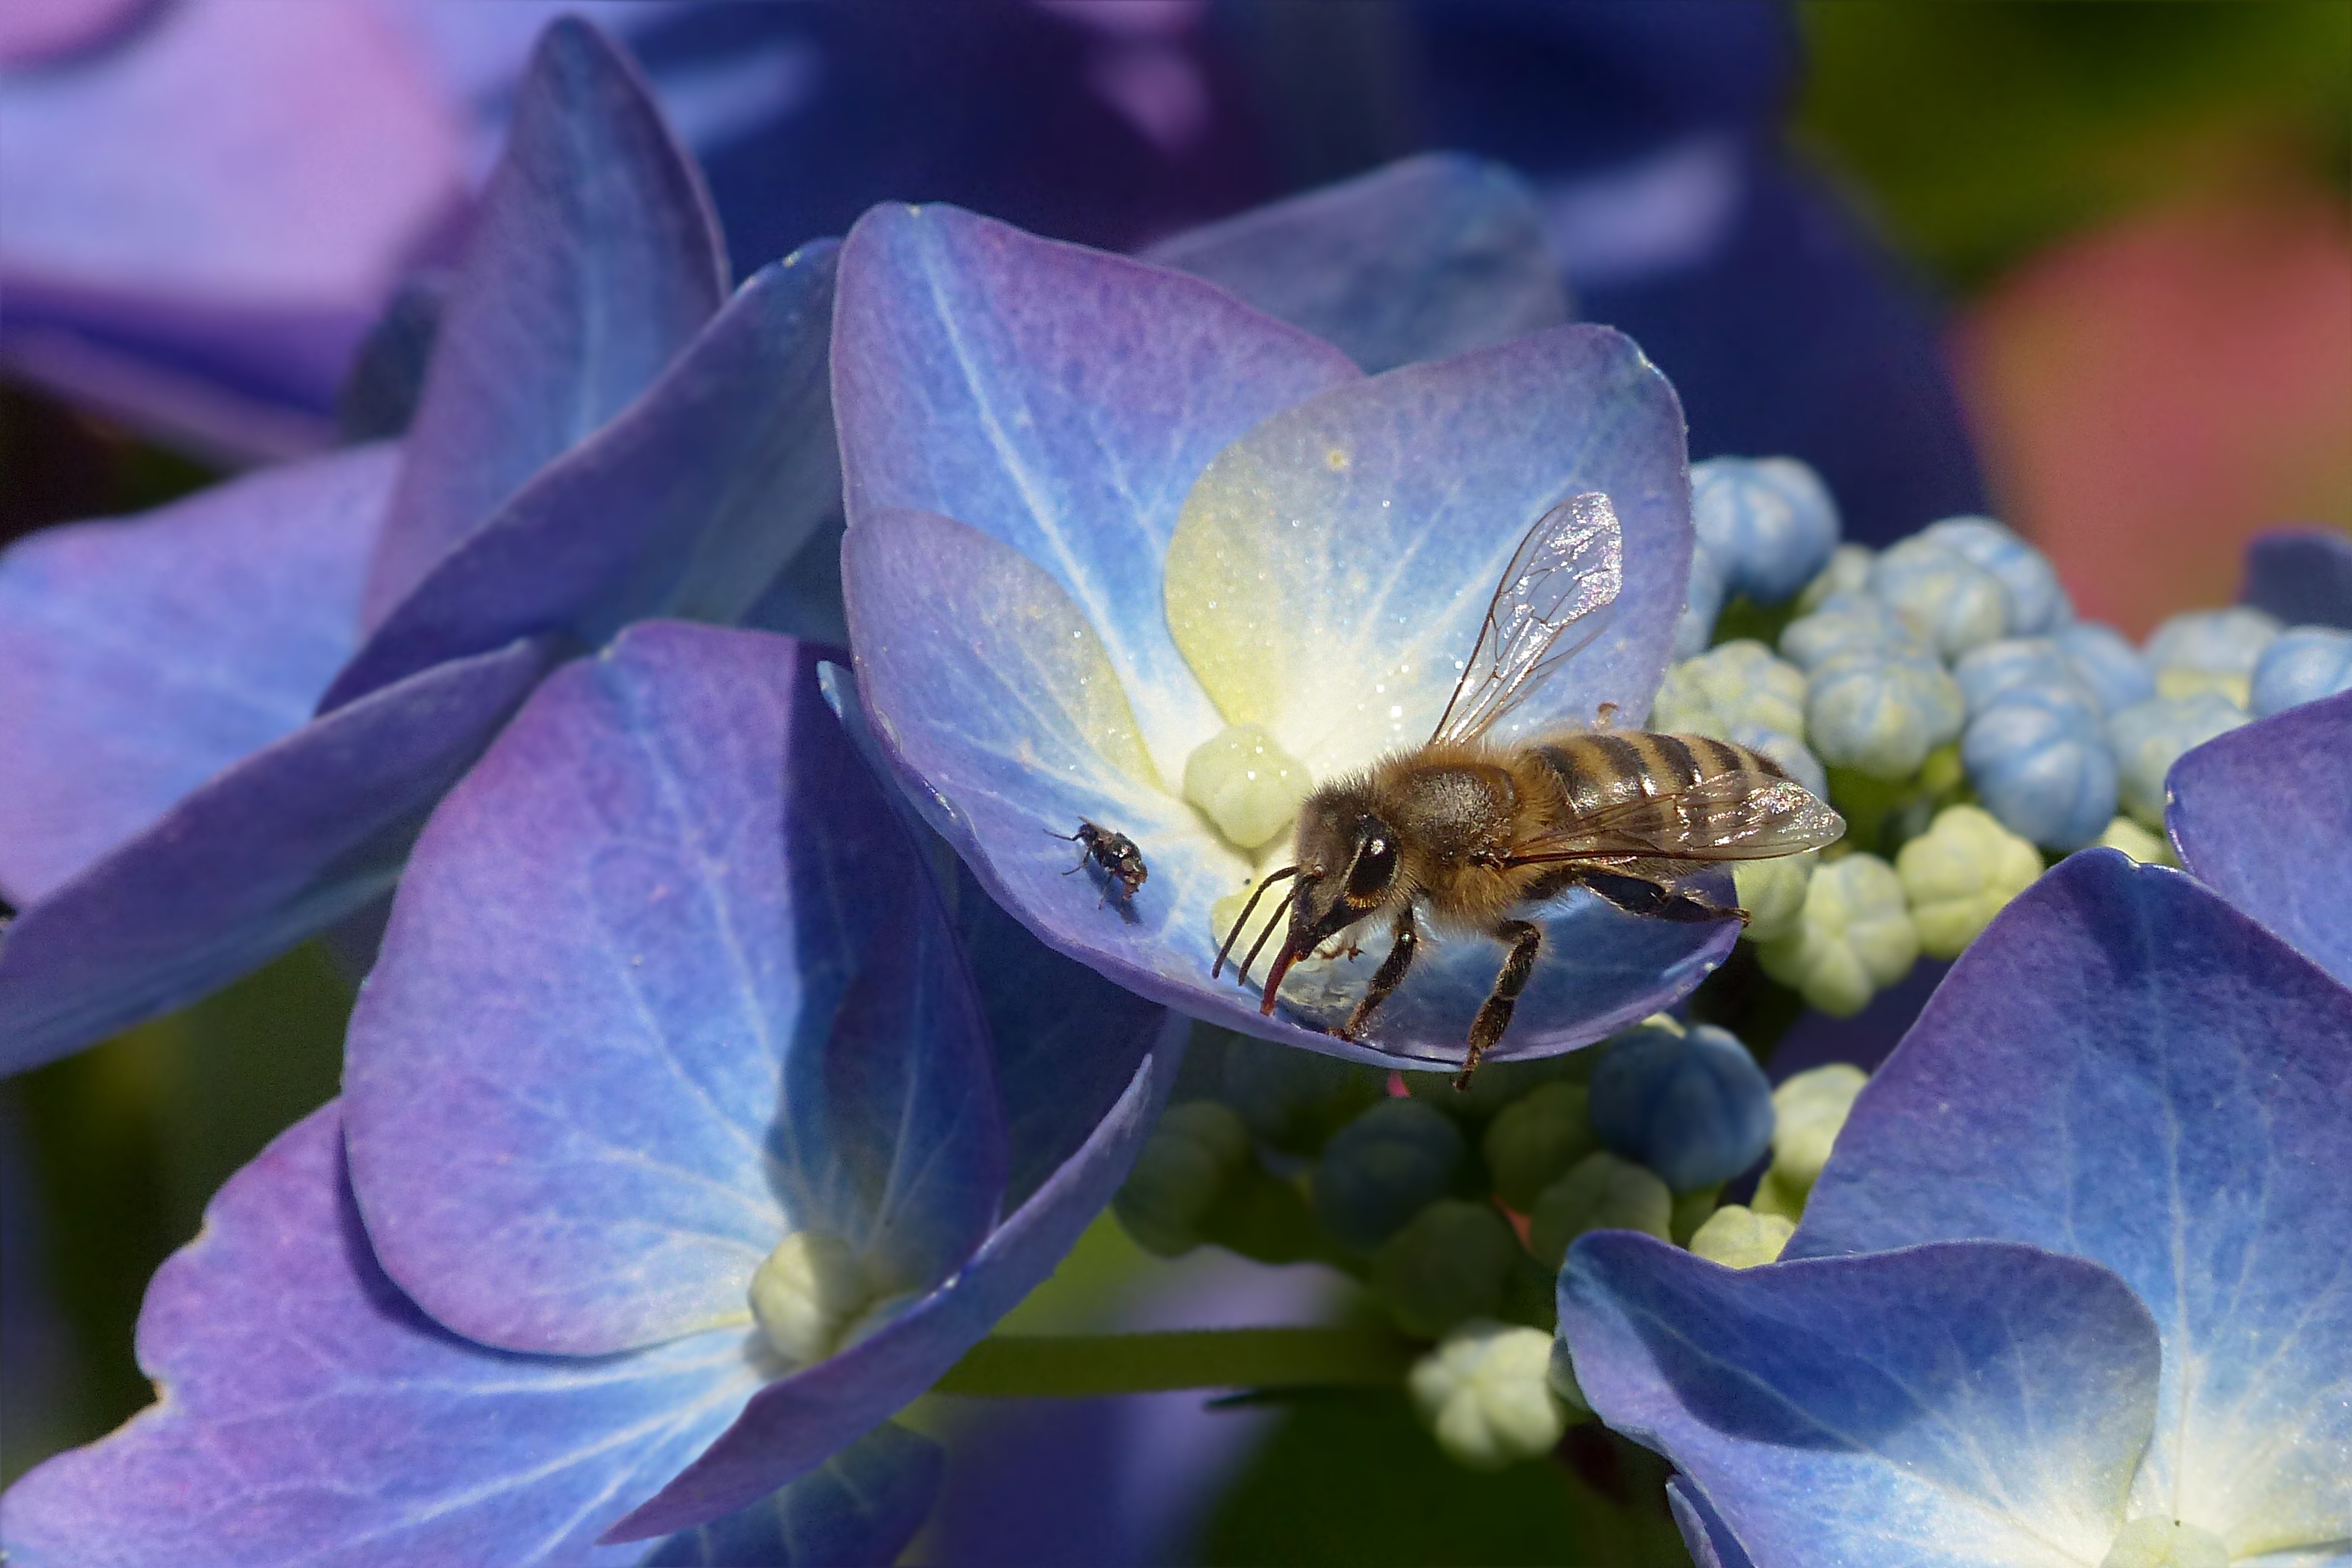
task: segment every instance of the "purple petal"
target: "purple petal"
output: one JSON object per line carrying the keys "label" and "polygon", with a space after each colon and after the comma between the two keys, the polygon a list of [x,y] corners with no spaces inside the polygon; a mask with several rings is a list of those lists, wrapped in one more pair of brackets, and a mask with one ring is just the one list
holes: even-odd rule
{"label": "purple petal", "polygon": [[1973,943],[1857,1102],[1787,1256],[1820,1257],[1964,1236],[2021,1241],[2092,1259],[2118,1273],[2147,1304],[2164,1335],[2165,1375],[2148,1483],[2192,1520],[2242,1549],[2304,1525],[2307,1541],[2352,1534],[2352,1474],[2339,1461],[2352,1436],[2352,1257],[2339,1244],[2352,1219],[2352,993],[2190,879],[2100,849],[2074,855],[2028,889]]}
{"label": "purple petal", "polygon": [[691,162],[673,140],[636,69],[592,26],[567,17],[542,35],[520,89],[508,147],[478,210],[466,259],[446,311],[398,490],[365,588],[364,616],[370,629],[382,623],[448,549],[480,524],[538,468],[584,437],[644,392],[718,309],[725,297],[724,258],[709,203]]}
{"label": "purple petal", "polygon": [[2256,538],[2249,546],[2241,602],[2270,613],[2289,626],[2307,624],[2352,629],[2352,541],[2339,528],[2281,531]]}
{"label": "purple petal", "polygon": [[[1191,806],[1150,783],[1149,761],[1090,627],[1046,574],[1008,548],[944,517],[888,512],[853,527],[843,555],[863,692],[900,775],[993,897],[1048,944],[1142,995],[1255,1036],[1381,1065],[1458,1063],[1472,1017],[1492,987],[1502,950],[1480,941],[1432,945],[1362,1045],[1259,1013],[1255,994],[1209,974],[1219,945],[1211,908],[1242,885],[1249,865],[1202,826]],[[1549,920],[1552,940],[1497,1058],[1557,1053],[1605,1037],[1666,1005],[1696,985],[1728,949],[1737,932],[1636,919],[1580,894]],[[1094,820],[1135,838],[1151,876],[1128,906],[1106,907],[1090,878],[1071,875],[1072,847],[1047,835],[1072,832],[1080,820]],[[1332,969],[1328,1000],[1340,1017],[1379,960],[1378,952]]]}
{"label": "purple petal", "polygon": [[888,509],[916,509],[955,518],[1014,548],[1051,575],[1095,625],[1161,768],[1179,773],[1188,750],[1223,727],[1167,632],[1160,564],[1188,489],[1215,452],[1270,414],[1360,374],[1338,349],[1250,310],[1213,286],[1139,262],[1035,237],[948,206],[882,206],[862,218],[845,245],[835,338],[835,386],[851,528]]}
{"label": "purple petal", "polygon": [[1166,1016],[1148,1029],[1149,1050],[1113,1102],[1100,1106],[1095,1130],[1077,1152],[1009,1216],[961,1272],[929,1297],[831,1358],[764,1387],[732,1427],[668,1488],[613,1529],[610,1540],[641,1539],[679,1530],[742,1505],[803,1473],[927,1389],[1053,1269],[1122,1182],[1165,1103],[1180,1065],[1187,1026],[1182,1019]]}
{"label": "purple petal", "polygon": [[23,1070],[194,1000],[376,899],[390,889],[425,816],[471,763],[547,668],[545,649],[525,642],[427,671],[296,731],[200,785],[150,826],[27,910],[0,935],[0,1073]]}
{"label": "purple petal", "polygon": [[2168,777],[2168,825],[2188,870],[2245,913],[2264,924],[2347,985],[2352,985],[2352,692],[2303,705],[2225,733],[2181,756]]}
{"label": "purple petal", "polygon": [[0,885],[19,903],[40,899],[150,824],[203,782],[299,728],[354,642],[358,590],[398,458],[396,447],[372,447],[238,479],[131,521],[77,523],[28,537],[0,557]]}
{"label": "purple petal", "polygon": [[670,1538],[645,1562],[647,1568],[880,1568],[895,1563],[928,1519],[940,1492],[946,1465],[946,1452],[933,1441],[887,1422],[770,1497],[716,1521]]}
{"label": "purple petal", "polygon": [[1004,1163],[982,1027],[901,832],[816,688],[812,650],[764,634],[646,622],[551,679],[427,826],[404,879],[378,965],[352,1018],[346,1078],[355,1182],[385,1268],[437,1319],[478,1340],[516,1349],[603,1353],[745,1318],[751,1274],[788,1230],[812,1226],[881,1249],[909,1289],[926,1289],[971,1251],[994,1215]]}
{"label": "purple petal", "polygon": [[835,247],[823,241],[753,276],[645,395],[601,431],[533,477],[484,525],[452,548],[379,626],[323,701],[329,709],[418,669],[535,633],[564,633],[587,647],[599,646],[627,621],[662,615],[726,623],[740,616],[808,535],[838,508],[839,480],[825,374]]}
{"label": "purple petal", "polygon": [[1611,1426],[1668,1457],[1759,1568],[1794,1568],[1822,1563],[1932,1563],[1955,1568],[2054,1568],[2099,1561],[2119,1525],[2155,1414],[2159,1348],[2147,1310],[2113,1274],[2079,1259],[2000,1243],[1942,1244],[1866,1257],[1727,1269],[1642,1235],[1601,1231],[1578,1241],[1560,1280],[1560,1319],[1586,1398]]}
{"label": "purple petal", "polygon": [[1213,280],[1255,309],[1334,342],[1370,373],[1490,346],[1570,320],[1567,295],[1531,191],[1507,167],[1458,154],[1432,153],[1171,237],[1142,252],[1144,259]]}
{"label": "purple petal", "polygon": [[459,1340],[424,1317],[375,1266],[345,1180],[337,1107],[329,1105],[289,1130],[224,1187],[207,1211],[204,1233],[157,1272],[140,1318],[139,1363],[159,1384],[159,1404],[105,1440],[51,1460],[20,1480],[5,1497],[5,1550],[23,1568],[289,1568],[310,1563],[616,1564],[642,1557],[591,1544],[622,1510],[660,1484],[732,1416],[755,1382],[737,1335],[701,1335],[626,1357],[593,1361],[499,1353]]}
{"label": "purple petal", "polygon": [[1696,1568],[1754,1568],[1752,1563],[1700,1492],[1689,1485],[1685,1477],[1669,1477],[1665,1488],[1669,1508]]}
{"label": "purple petal", "polygon": [[1584,491],[1605,493],[1622,527],[1623,579],[1604,631],[1493,731],[1502,740],[1589,725],[1601,703],[1615,702],[1629,723],[1648,712],[1688,586],[1693,532],[1681,412],[1672,389],[1631,342],[1608,328],[1575,325],[1330,390],[1266,420],[1219,455],[1191,496],[1166,559],[1166,622],[1227,721],[1265,723],[1322,779],[1430,736],[1473,649],[1494,593],[1528,528],[1555,505]]}

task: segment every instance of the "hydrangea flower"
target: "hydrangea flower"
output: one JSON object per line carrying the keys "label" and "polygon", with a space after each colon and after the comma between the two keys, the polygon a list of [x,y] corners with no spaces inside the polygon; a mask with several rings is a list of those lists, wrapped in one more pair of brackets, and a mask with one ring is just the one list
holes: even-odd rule
{"label": "hydrangea flower", "polygon": [[1869,590],[1895,611],[1943,659],[1953,659],[1973,648],[2012,633],[2008,595],[2000,580],[1969,557],[1939,544],[1923,533],[1891,546],[1873,562]]}
{"label": "hydrangea flower", "polygon": [[1966,708],[1958,688],[1933,656],[1895,646],[1831,657],[1814,665],[1809,674],[1805,739],[1824,763],[1883,779],[1903,779],[1917,772],[1930,752],[1959,737]]}
{"label": "hydrangea flower", "polygon": [[[1381,1064],[1458,1062],[1470,1017],[1491,986],[1500,956],[1488,942],[1433,943],[1362,1043],[1332,1035],[1378,957],[1300,963],[1274,1018],[1211,964],[1254,879],[1284,860],[1287,816],[1312,786],[1431,733],[1510,554],[1536,517],[1570,494],[1605,492],[1623,529],[1623,581],[1608,629],[1504,724],[1499,740],[1589,723],[1606,702],[1627,722],[1649,710],[1687,578],[1691,531],[1679,424],[1671,389],[1631,344],[1604,328],[1568,327],[1370,377],[1321,341],[1258,315],[1208,285],[1143,264],[1041,240],[950,208],[887,208],[867,215],[848,240],[835,337],[835,394],[849,520],[843,574],[861,688],[878,732],[924,808],[998,899],[1051,943],[1140,993],[1250,1034]],[[1502,1057],[1565,1051],[1645,1016],[1696,983],[1734,935],[1627,917],[1578,892],[1562,905]],[[1052,837],[1084,819],[1130,836],[1151,868],[1132,903],[1100,908]]]}
{"label": "hydrangea flower", "polygon": [[822,1542],[866,1517],[874,1536],[849,1560],[887,1562],[920,1521],[937,1479],[936,1455],[882,1423],[935,1381],[1057,1261],[1125,1173],[1172,1083],[1183,1024],[1038,946],[969,886],[936,888],[930,860],[826,703],[814,650],[770,635],[656,621],[552,675],[437,811],[419,839],[352,1029],[345,1098],[295,1127],[222,1193],[204,1235],[158,1277],[140,1340],[163,1403],[106,1440],[39,1467],[7,1494],[5,1529],[12,1563],[128,1563],[733,1562],[760,1531]]}
{"label": "hydrangea flower", "polygon": [[2097,708],[2079,685],[2070,680],[2006,691],[1973,715],[1962,735],[1961,757],[1971,783],[1995,818],[2030,841],[2061,850],[2074,850],[2093,842],[2115,815],[2120,788],[2116,763]]}
{"label": "hydrangea flower", "polygon": [[[2071,858],[2021,898],[1961,960],[1907,1038],[1862,1094],[1780,1263],[1734,1273],[1637,1236],[1580,1241],[1562,1279],[1561,1319],[1583,1392],[1601,1417],[1674,1460],[1694,1551],[1764,1568],[1822,1562],[2022,1565],[2337,1562],[2352,1531],[2352,1277],[2343,1261],[2352,1132],[2352,992],[2190,879],[2097,850]],[[2306,875],[2297,891],[2343,900]]]}
{"label": "hydrangea flower", "polygon": [[698,182],[625,60],[588,27],[567,22],[543,39],[478,218],[413,432],[402,446],[365,447],[242,479],[133,521],[74,524],[26,539],[0,558],[0,889],[25,910],[0,942],[0,1068],[27,1068],[195,998],[383,895],[423,818],[552,663],[648,614],[733,619],[835,503],[825,372],[834,253],[829,241],[761,271],[730,297],[718,237]]}

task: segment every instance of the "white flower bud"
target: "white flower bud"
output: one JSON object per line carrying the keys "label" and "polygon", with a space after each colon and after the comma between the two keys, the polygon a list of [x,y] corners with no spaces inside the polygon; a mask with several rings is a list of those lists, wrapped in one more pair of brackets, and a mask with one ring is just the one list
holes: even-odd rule
{"label": "white flower bud", "polygon": [[847,1243],[824,1233],[803,1231],[788,1234],[754,1272],[749,1289],[750,1307],[771,1348],[792,1367],[803,1366],[824,1359],[838,1348],[847,1329],[874,1302],[874,1293],[859,1259]]}
{"label": "white flower bud", "polygon": [[1791,1220],[1778,1215],[1759,1214],[1744,1205],[1729,1205],[1718,1209],[1693,1233],[1688,1248],[1696,1255],[1732,1268],[1747,1268],[1776,1261],[1795,1228]]}
{"label": "white flower bud", "polygon": [[1535,1328],[1475,1321],[1458,1327],[1413,1367],[1408,1382],[1414,1403],[1433,1431],[1440,1447],[1458,1463],[1475,1469],[1495,1469],[1550,1452],[1565,1430],[1568,1410],[1549,1384],[1553,1336]]}

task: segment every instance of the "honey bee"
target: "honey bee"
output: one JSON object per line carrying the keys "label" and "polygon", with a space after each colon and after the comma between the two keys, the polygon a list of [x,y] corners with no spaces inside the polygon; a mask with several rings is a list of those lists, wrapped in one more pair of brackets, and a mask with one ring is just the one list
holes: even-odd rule
{"label": "honey bee", "polygon": [[1050,836],[1080,845],[1083,852],[1079,863],[1064,875],[1073,874],[1093,863],[1103,872],[1103,898],[1098,903],[1108,900],[1114,883],[1122,889],[1121,903],[1130,902],[1148,879],[1149,869],[1137,845],[1127,836],[1082,819],[1076,833],[1067,836],[1047,830]]}
{"label": "honey bee", "polygon": [[1716,902],[1684,881],[1714,863],[1775,858],[1830,845],[1844,833],[1843,819],[1764,754],[1709,737],[1613,730],[1607,706],[1591,730],[1495,742],[1488,732],[1602,629],[1622,582],[1621,527],[1606,495],[1587,491],[1550,510],[1529,529],[1495,591],[1470,658],[1432,737],[1420,748],[1320,786],[1302,805],[1295,826],[1292,863],[1267,875],[1227,936],[1211,973],[1218,973],[1267,887],[1291,881],[1239,970],[1242,984],[1277,924],[1287,928],[1265,982],[1261,1012],[1270,1015],[1290,965],[1363,921],[1386,921],[1393,936],[1388,952],[1338,1034],[1355,1040],[1406,977],[1419,944],[1422,920],[1443,932],[1487,935],[1508,949],[1496,982],[1471,1025],[1459,1087],[1504,1035],[1542,947],[1542,928],[1517,915],[1580,886],[1627,912],[1675,921],[1747,921],[1746,910]]}

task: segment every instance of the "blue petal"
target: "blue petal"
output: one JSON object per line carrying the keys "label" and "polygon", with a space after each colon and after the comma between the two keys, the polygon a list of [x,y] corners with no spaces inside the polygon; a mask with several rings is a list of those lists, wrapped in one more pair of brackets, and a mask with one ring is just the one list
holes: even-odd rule
{"label": "blue petal", "polygon": [[2188,870],[2248,915],[2267,926],[2347,985],[2352,985],[2352,693],[2305,705],[2222,734],[2181,756],[2168,777],[2168,826]]}
{"label": "blue petal", "polygon": [[[965,858],[989,893],[1050,945],[1142,995],[1255,1036],[1385,1066],[1458,1064],[1474,1013],[1491,990],[1501,951],[1486,941],[1432,942],[1363,1045],[1278,1016],[1261,1017],[1255,994],[1209,975],[1220,940],[1210,917],[1213,904],[1242,887],[1250,865],[1205,828],[1191,807],[1153,784],[1141,742],[1089,626],[1044,571],[979,531],[926,513],[882,513],[852,527],[844,557],[863,695],[894,766],[932,823]],[[1580,892],[1549,920],[1552,936],[1497,1058],[1570,1050],[1634,1023],[1686,993],[1721,959],[1737,933],[1626,916]],[[1072,847],[1049,836],[1072,831],[1087,819],[1133,837],[1150,866],[1150,879],[1127,906],[1106,906],[1089,879],[1072,875]],[[1369,978],[1378,955],[1331,965],[1317,1016],[1335,1022]]]}
{"label": "blue petal", "polygon": [[1524,182],[1502,165],[1450,153],[1420,155],[1169,238],[1141,252],[1144,259],[1214,281],[1253,308],[1335,343],[1370,373],[1486,347],[1570,320],[1566,290],[1545,238],[1540,210]]}
{"label": "blue petal", "polygon": [[778,637],[656,622],[631,628],[605,654],[552,677],[427,827],[404,879],[378,965],[352,1022],[347,1076],[354,1179],[386,1268],[437,1319],[477,1339],[514,1348],[594,1354],[747,1319],[751,1272],[789,1229],[814,1226],[883,1248],[908,1289],[925,1289],[971,1250],[994,1213],[1004,1164],[984,1041],[960,963],[909,864],[910,847],[815,686],[814,653]]}
{"label": "blue petal", "polygon": [[2021,1241],[2087,1258],[2118,1273],[2155,1314],[2166,1348],[2159,1421],[2142,1484],[2148,1496],[2249,1555],[2280,1541],[2330,1541],[2352,1534],[2352,1472],[2340,1460],[2352,1438],[2352,1258],[2340,1243],[2352,1230],[2352,994],[2189,878],[2098,849],[2072,856],[2016,900],[1960,959],[1910,1034],[1863,1092],[1786,1256],[1818,1257],[1966,1236]]}
{"label": "blue petal", "polygon": [[1752,1563],[1702,1495],[1687,1484],[1685,1477],[1670,1477],[1665,1486],[1668,1506],[1696,1568],[1754,1568]]}
{"label": "blue petal", "polygon": [[896,1424],[885,1424],[768,1498],[711,1523],[672,1537],[645,1561],[646,1568],[884,1568],[898,1558],[928,1519],[940,1489],[946,1454],[937,1444]]}
{"label": "blue petal", "polygon": [[654,380],[719,308],[727,289],[716,222],[691,163],[671,137],[636,70],[592,26],[563,18],[542,35],[519,93],[508,148],[478,207],[463,268],[446,310],[383,538],[367,578],[362,612],[369,629],[380,624],[436,563],[537,470],[621,410]]}
{"label": "blue petal", "polygon": [[844,247],[835,343],[835,384],[851,529],[886,509],[918,509],[953,517],[1013,547],[1051,574],[1096,627],[1161,769],[1178,774],[1191,748],[1223,727],[1167,632],[1160,565],[1187,492],[1212,456],[1267,416],[1360,374],[1338,349],[1246,309],[1214,286],[1142,263],[1041,239],[952,208],[883,206],[861,218]]}
{"label": "blue petal", "polygon": [[1055,1268],[1124,1179],[1164,1107],[1181,1062],[1187,1027],[1181,1019],[1165,1016],[1145,1031],[1150,1049],[1113,1099],[1087,1105],[1095,1128],[1078,1151],[1006,1219],[956,1277],[887,1323],[828,1359],[761,1389],[736,1424],[665,1491],[614,1528],[609,1539],[641,1539],[675,1531],[741,1506],[812,1468],[926,1390]]}
{"label": "blue petal", "polygon": [[465,772],[547,668],[545,649],[527,642],[429,670],[300,728],[199,786],[149,826],[27,910],[0,935],[0,1072],[21,1071],[197,998],[389,891],[426,813]]}
{"label": "blue petal", "polygon": [[2100,1560],[2118,1526],[2155,1413],[2160,1349],[2147,1310],[2113,1274],[2078,1259],[1999,1243],[1942,1244],[1868,1257],[1727,1269],[1643,1236],[1601,1231],[1577,1242],[1560,1279],[1559,1316],[1585,1397],[1611,1426],[1666,1455],[1696,1488],[1757,1568],[1793,1568],[1823,1563],[1937,1564],[1937,1568],[2074,1568]]}
{"label": "blue petal", "polygon": [[756,1383],[737,1334],[698,1335],[633,1355],[591,1361],[490,1352],[450,1334],[416,1310],[376,1267],[345,1181],[337,1108],[331,1105],[293,1127],[224,1187],[208,1209],[204,1232],[158,1271],[139,1320],[139,1363],[159,1385],[159,1404],[105,1440],[51,1460],[20,1480],[6,1495],[5,1544],[11,1563],[32,1568],[296,1568],[297,1564],[454,1563],[618,1565],[643,1556],[592,1545],[616,1515],[660,1485],[733,1416]]}
{"label": "blue petal", "polygon": [[838,473],[825,374],[835,247],[824,241],[754,275],[644,396],[592,437],[530,479],[490,520],[447,552],[378,627],[323,701],[329,709],[418,669],[536,633],[562,633],[593,648],[630,620],[660,616],[727,623],[740,617],[792,554],[838,506]]}
{"label": "blue petal", "polygon": [[201,783],[299,727],[352,644],[360,584],[398,458],[396,448],[372,447],[238,479],[136,520],[78,524],[35,534],[0,558],[0,888],[21,905],[41,898],[152,822]]}
{"label": "blue petal", "polygon": [[2278,531],[2259,537],[2249,545],[2241,602],[2271,614],[2287,626],[2314,625],[2352,629],[2352,539],[2336,528]]}

